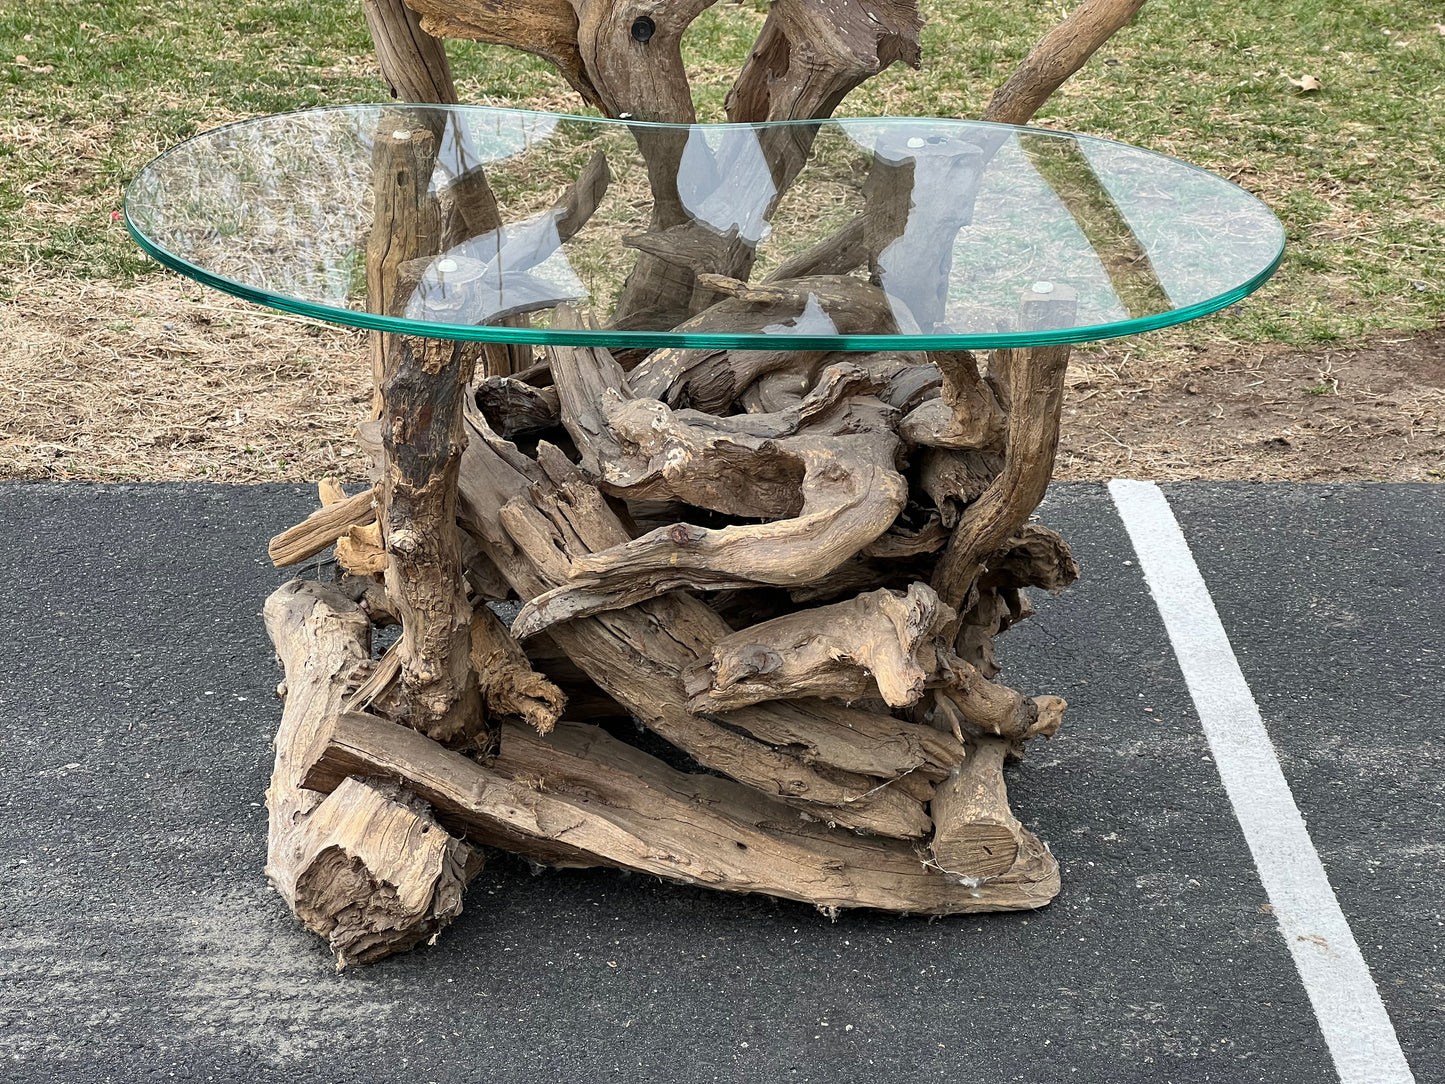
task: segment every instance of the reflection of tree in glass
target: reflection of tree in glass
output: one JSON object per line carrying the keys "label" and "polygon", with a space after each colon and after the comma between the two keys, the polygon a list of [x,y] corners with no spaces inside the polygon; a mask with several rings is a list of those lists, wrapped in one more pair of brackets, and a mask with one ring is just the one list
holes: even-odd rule
{"label": "reflection of tree in glass", "polygon": [[1174,306],[1161,284],[1146,250],[1074,139],[1051,135],[1020,134],[1018,141],[1028,159],[1053,190],[1073,218],[1102,263],[1115,292],[1131,319],[1169,311]]}

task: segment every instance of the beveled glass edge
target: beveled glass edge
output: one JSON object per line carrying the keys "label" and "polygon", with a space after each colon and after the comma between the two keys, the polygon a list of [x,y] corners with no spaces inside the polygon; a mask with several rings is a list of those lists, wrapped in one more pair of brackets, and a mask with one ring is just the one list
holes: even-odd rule
{"label": "beveled glass edge", "polygon": [[[1116,323],[1054,330],[959,334],[830,336],[656,331],[574,330],[432,323],[336,307],[272,293],[213,274],[151,242],[135,225],[130,214],[131,194],[150,161],[128,183],[122,210],[126,229],[142,250],[170,269],[201,284],[260,305],[331,324],[433,339],[537,345],[594,346],[625,348],[785,349],[860,352],[1011,348],[1101,341],[1167,328],[1220,311],[1255,292],[1276,273],[1285,253],[1285,230],[1280,223],[1280,244],[1270,264],[1243,284],[1213,298],[1184,307]],[[627,127],[690,128],[701,126],[484,106],[393,102],[389,103],[357,103],[305,108],[232,122],[196,134],[157,155],[151,162],[175,152],[189,143],[237,127],[288,116],[370,109],[438,109],[531,116]],[[842,122],[949,122],[1021,132],[1061,136],[1114,145],[1176,163],[1240,190],[1272,214],[1272,209],[1251,192],[1227,178],[1189,162],[1117,140],[1075,132],[961,118],[892,117],[838,117],[761,122],[731,122],[705,126],[709,128],[755,128],[761,125],[820,125]]]}

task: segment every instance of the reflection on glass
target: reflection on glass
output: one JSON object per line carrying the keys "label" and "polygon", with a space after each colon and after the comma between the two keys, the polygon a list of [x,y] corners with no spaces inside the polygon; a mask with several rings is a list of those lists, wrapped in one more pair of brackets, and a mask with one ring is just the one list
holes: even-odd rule
{"label": "reflection on glass", "polygon": [[692,217],[721,234],[735,233],[754,246],[764,235],[766,213],[777,191],[755,130],[745,126],[696,126],[691,129],[682,155],[677,182],[678,194],[685,209]]}
{"label": "reflection on glass", "polygon": [[[1264,204],[1222,178],[1149,152],[1087,137],[954,120],[837,120],[805,125],[653,126],[468,107],[388,105],[313,110],[245,122],[196,137],[147,165],[127,193],[127,222],[148,250],[176,269],[242,296],[324,319],[455,338],[588,342],[586,331],[551,329],[549,311],[563,302],[587,306],[600,327],[624,309],[620,322],[607,341],[635,346],[690,345],[835,349],[984,346],[1025,339],[1019,301],[1035,282],[1058,283],[1077,297],[1072,327],[1055,333],[1076,341],[1167,325],[1229,304],[1260,284],[1278,261],[1284,233]],[[781,268],[788,297],[813,299],[786,311],[760,299]],[[755,301],[736,301],[745,283]]]}

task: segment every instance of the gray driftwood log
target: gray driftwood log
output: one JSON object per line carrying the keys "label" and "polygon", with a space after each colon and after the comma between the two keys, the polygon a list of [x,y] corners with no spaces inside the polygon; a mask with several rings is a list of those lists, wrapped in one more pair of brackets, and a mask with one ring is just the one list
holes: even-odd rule
{"label": "gray driftwood log", "polygon": [[[371,960],[431,937],[455,915],[485,843],[555,866],[612,866],[731,891],[762,892],[819,906],[939,914],[1041,907],[1059,890],[1058,864],[1009,808],[1004,764],[1059,728],[1064,701],[1007,687],[994,656],[994,638],[1031,612],[1026,589],[1062,590],[1079,575],[1065,540],[1030,519],[1050,482],[1069,348],[864,355],[799,351],[663,349],[621,361],[603,348],[483,346],[374,335],[375,406],[360,435],[375,464],[373,489],[351,496],[323,484],[323,508],[271,543],[277,565],[298,563],[335,544],[339,585],[287,584],[266,605],[267,626],[287,671],[273,786],[267,874],[304,924],[328,938],[341,964]],[[941,267],[969,212],[969,186],[995,148],[941,145],[925,155],[876,156],[859,217],[757,281],[749,242],[696,231],[680,201],[674,177],[684,143],[668,130],[635,128],[654,196],[647,231],[624,240],[638,254],[615,313],[552,312],[553,324],[601,319],[618,328],[756,330],[818,304],[841,332],[877,334],[899,330],[880,277]],[[383,76],[394,97],[439,105],[458,100],[441,37],[463,37],[524,49],[552,63],[586,103],[612,116],[689,123],[696,116],[678,42],[709,0],[659,0],[643,8],[607,0],[364,0]],[[726,102],[730,121],[826,118],[852,88],[895,62],[918,65],[920,18],[913,0],[776,0]],[[367,280],[373,310],[396,312],[426,255],[506,224],[482,167],[430,186],[440,128],[425,111],[384,125],[376,144],[376,217]],[[995,93],[984,118],[1021,124],[1138,9],[1143,0],[1083,0]],[[1151,303],[1147,263],[1103,188],[1043,144],[1025,149],[1140,307]],[[805,164],[815,129],[765,129],[760,144],[778,201]],[[561,197],[547,219],[565,237],[584,227],[611,180],[600,158]],[[1021,327],[1062,327],[1072,319],[1072,293],[1062,288],[1020,298]],[[601,726],[631,717],[675,748],[692,772],[664,764]],[[939,198],[946,180],[953,204],[933,216],[945,228],[913,235],[900,207]],[[371,661],[370,628],[397,622],[404,630],[392,649]],[[921,324],[941,319],[943,296],[916,315]],[[510,629],[491,606],[516,606]]]}

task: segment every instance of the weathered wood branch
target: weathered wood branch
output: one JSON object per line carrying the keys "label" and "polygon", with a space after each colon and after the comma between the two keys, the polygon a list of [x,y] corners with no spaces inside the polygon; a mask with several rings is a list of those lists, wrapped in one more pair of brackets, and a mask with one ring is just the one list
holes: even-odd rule
{"label": "weathered wood branch", "polygon": [[969,663],[956,658],[948,661],[949,680],[939,686],[942,697],[951,702],[973,733],[983,733],[1021,742],[1039,736],[1049,737],[1058,731],[1067,703],[1057,696],[1031,697],[987,678]]}
{"label": "weathered wood branch", "polygon": [[1026,523],[1018,529],[989,561],[989,578],[996,586],[1008,588],[1035,587],[1057,594],[1078,579],[1080,571],[1068,543],[1056,532],[1038,523]]}
{"label": "weathered wood branch", "polygon": [[930,806],[937,830],[929,849],[940,869],[955,877],[976,882],[1006,874],[1018,859],[1026,833],[1010,809],[1002,768],[1010,744],[1006,739],[982,737],[969,741],[967,760],[937,787]]}
{"label": "weathered wood branch", "polygon": [[[448,741],[486,729],[469,658],[471,616],[456,527],[456,471],[464,436],[461,407],[480,351],[479,345],[388,334],[380,337],[382,367],[379,381],[381,434],[384,453],[377,495],[378,515],[387,556],[386,588],[402,621],[401,676],[406,721],[426,733]],[[375,220],[368,246],[368,295],[376,311],[392,312],[406,264],[435,253],[441,221],[436,202],[428,197],[438,137],[430,128],[402,126],[400,120],[377,133],[374,151]]]}
{"label": "weathered wood branch", "polygon": [[489,748],[495,744],[495,731],[480,710],[477,680],[470,661],[472,612],[462,568],[460,543],[456,526],[456,482],[461,452],[466,440],[462,419],[462,404],[478,352],[474,344],[391,336],[387,357],[387,379],[383,389],[386,458],[380,492],[387,561],[386,587],[402,620],[402,682],[410,711],[406,723],[442,741],[466,736]]}
{"label": "weathered wood branch", "polygon": [[[1003,385],[1009,409],[1004,466],[981,496],[965,509],[932,577],[932,586],[946,603],[960,609],[987,556],[997,551],[1024,524],[1043,497],[1051,478],[1058,443],[1065,374],[1070,353],[1069,345],[1030,347],[1011,351]],[[1074,304],[1072,293],[1056,290],[1053,300],[1027,299],[1024,306],[1024,326],[1067,326],[1073,322]]]}
{"label": "weathered wood branch", "polygon": [[944,528],[954,528],[963,509],[983,494],[1002,469],[1004,456],[992,452],[927,448],[918,461],[918,486],[938,511]]}
{"label": "weathered wood branch", "polygon": [[726,636],[715,644],[709,656],[687,673],[688,704],[694,711],[725,710],[767,700],[813,696],[834,697],[848,701],[879,694],[891,707],[906,707],[920,700],[928,680],[937,672],[938,637],[956,617],[925,584],[913,584],[905,594],[880,589],[831,606],[800,610]]}
{"label": "weathered wood branch", "polygon": [[869,400],[852,400],[833,432],[813,430],[776,442],[780,450],[794,453],[803,465],[798,515],[765,523],[709,529],[683,521],[575,559],[564,584],[531,600],[514,623],[514,632],[524,638],[561,621],[622,607],[684,587],[723,590],[766,583],[786,587],[808,583],[831,572],[883,534],[895,520],[907,500],[907,484],[896,471],[897,436],[889,427],[868,425]]}
{"label": "weathered wood branch", "polygon": [[328,723],[339,712],[351,686],[365,676],[369,663],[370,624],[357,606],[332,588],[298,579],[276,590],[264,605],[267,630],[285,667],[286,704],[275,743],[276,759],[267,798],[270,821],[266,873],[280,895],[307,928],[327,939],[341,966],[374,960],[431,938],[460,912],[464,886],[481,867],[482,853],[440,829],[424,805],[397,786],[337,778],[323,795],[302,782]]}
{"label": "weathered wood branch", "polygon": [[919,35],[923,22],[913,0],[842,0],[825,6],[808,0],[775,0],[748,58],[725,99],[730,122],[827,118],[850,90],[899,61],[917,69],[921,58]]}
{"label": "weathered wood branch", "polygon": [[900,434],[909,444],[943,448],[993,450],[1002,447],[1007,427],[1006,417],[990,386],[980,378],[974,356],[967,351],[932,351],[928,356],[942,374],[941,397],[924,401],[904,418],[899,429]]}
{"label": "weathered wood branch", "polygon": [[454,104],[459,101],[444,45],[425,29],[416,11],[401,0],[363,0],[363,7],[383,77],[390,89],[392,97],[403,101]]}
{"label": "weathered wood branch", "polygon": [[566,697],[556,685],[533,669],[525,653],[489,607],[476,607],[471,626],[471,664],[478,676],[483,709],[489,718],[518,717],[542,735],[547,734],[561,717],[567,703]]}
{"label": "weathered wood branch", "polygon": [[508,46],[532,53],[550,62],[589,105],[602,108],[603,101],[585,67],[578,43],[578,17],[573,5],[564,0],[530,0],[525,6],[503,0],[407,0],[409,6],[422,16],[421,27],[440,38],[460,38]]}
{"label": "weathered wood branch", "polygon": [[758,892],[811,903],[823,909],[866,907],[925,914],[1037,908],[1057,891],[1057,869],[1042,857],[976,889],[925,866],[907,845],[826,832],[799,819],[796,810],[723,778],[682,774],[591,727],[564,723],[546,740],[509,728],[503,755],[491,769],[439,747],[413,733],[367,716],[350,715],[337,718],[307,777],[310,785],[324,788],[354,772],[405,777],[438,809],[447,824],[465,830],[470,837],[560,866],[608,865],[723,890]]}
{"label": "weathered wood branch", "polygon": [[1144,0],[1082,0],[1065,19],[1039,42],[1011,76],[993,95],[983,115],[983,120],[1020,125],[1026,124],[1061,84],[1081,68],[1099,47],[1130,21],[1143,5]]}
{"label": "weathered wood branch", "polygon": [[375,522],[376,514],[373,489],[368,489],[342,501],[328,504],[309,515],[307,519],[272,538],[268,548],[268,555],[276,567],[284,567],[304,561],[333,545],[353,527]]}

